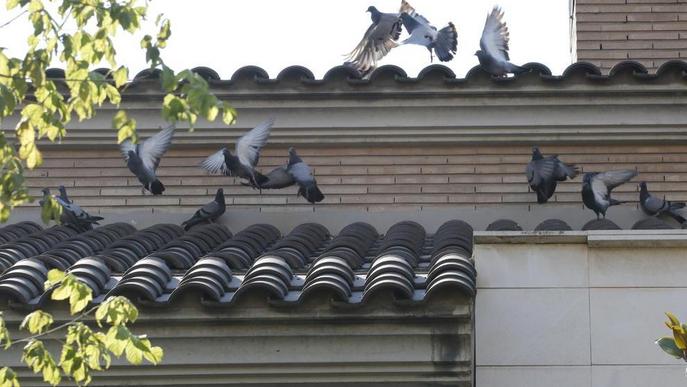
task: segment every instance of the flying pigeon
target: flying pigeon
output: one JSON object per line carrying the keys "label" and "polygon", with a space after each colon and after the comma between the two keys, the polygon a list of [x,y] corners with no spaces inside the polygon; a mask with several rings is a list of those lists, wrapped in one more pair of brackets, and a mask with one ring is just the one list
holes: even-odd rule
{"label": "flying pigeon", "polygon": [[653,216],[666,215],[670,216],[681,224],[685,223],[686,219],[675,211],[685,208],[686,204],[683,202],[672,202],[657,197],[653,195],[648,191],[646,182],[640,182],[640,205],[643,211],[648,215]]}
{"label": "flying pigeon", "polygon": [[487,17],[480,41],[480,49],[475,53],[483,69],[494,76],[503,77],[510,73],[517,74],[529,71],[528,69],[513,64],[509,62],[510,58],[508,53],[509,33],[506,23],[502,20],[504,13],[497,5]]}
{"label": "flying pigeon", "polygon": [[129,140],[124,141],[120,146],[121,151],[124,156],[130,171],[136,176],[143,186],[142,190],[148,190],[154,195],[161,195],[165,190],[165,188],[156,175],[156,171],[162,156],[168,149],[171,143],[175,128],[175,125],[171,125],[139,144],[134,144]]}
{"label": "flying pigeon", "polygon": [[254,169],[259,159],[261,149],[266,145],[272,127],[274,123],[274,118],[270,118],[257,126],[241,137],[236,143],[234,156],[226,147],[221,149],[204,160],[201,164],[202,168],[212,173],[216,173],[220,172],[228,176],[234,176],[248,180],[251,186],[255,188],[260,188],[262,184],[266,182],[267,178]]}
{"label": "flying pigeon", "polygon": [[375,6],[370,6],[367,10],[370,14],[372,23],[365,33],[362,39],[354,49],[350,53],[346,55],[347,65],[351,65],[363,74],[373,70],[376,66],[378,61],[382,59],[391,49],[398,46],[397,41],[402,31],[401,20],[398,13],[382,13]]}
{"label": "flying pigeon", "polygon": [[430,61],[433,61],[433,49],[440,61],[444,62],[452,60],[457,49],[457,32],[453,23],[449,22],[447,26],[438,31],[436,27],[432,26],[426,18],[418,14],[410,4],[404,0],[402,0],[401,11],[401,18],[402,22],[410,36],[400,44],[414,44],[426,47],[430,53]]}
{"label": "flying pigeon", "polygon": [[611,206],[621,204],[626,202],[615,200],[610,197],[612,189],[630,180],[639,174],[634,170],[615,170],[601,173],[593,172],[584,174],[582,188],[582,197],[584,205],[595,212],[598,220],[600,213],[605,218],[607,209]]}
{"label": "flying pigeon", "polygon": [[63,185],[59,185],[58,189],[60,193],[60,198],[66,202],[71,203],[73,203],[73,201],[69,199],[66,189]]}
{"label": "flying pigeon", "polygon": [[537,146],[532,148],[532,159],[528,164],[526,170],[527,179],[531,188],[537,195],[537,200],[540,204],[545,203],[551,198],[555,191],[558,181],[565,181],[567,178],[574,179],[579,172],[575,165],[564,163],[558,159],[557,155],[553,155],[544,157]]}
{"label": "flying pigeon", "polygon": [[287,171],[299,186],[298,194],[304,197],[309,202],[314,204],[323,200],[324,196],[317,186],[317,184],[311,169],[297,154],[294,148],[292,146],[289,150],[289,159],[287,167]]}
{"label": "flying pigeon", "polygon": [[265,176],[267,180],[261,184],[260,189],[277,189],[286,188],[296,184],[296,182],[293,177],[289,174],[287,168],[289,167],[286,165],[284,166],[280,166],[276,168],[271,171]]}
{"label": "flying pigeon", "polygon": [[206,204],[197,211],[195,213],[191,218],[183,222],[182,225],[187,232],[194,225],[207,221],[212,222],[222,215],[226,209],[224,194],[223,189],[219,188],[216,193],[214,200]]}
{"label": "flying pigeon", "polygon": [[[65,200],[66,192],[63,187],[60,188],[61,195],[55,196],[54,197],[57,202],[63,209],[60,219],[61,223],[63,224],[72,226],[81,231],[91,230],[93,224],[98,225],[98,221],[103,220],[103,217],[95,216],[90,215],[77,204],[72,201]],[[50,195],[50,191],[47,188],[43,190],[44,194]]]}

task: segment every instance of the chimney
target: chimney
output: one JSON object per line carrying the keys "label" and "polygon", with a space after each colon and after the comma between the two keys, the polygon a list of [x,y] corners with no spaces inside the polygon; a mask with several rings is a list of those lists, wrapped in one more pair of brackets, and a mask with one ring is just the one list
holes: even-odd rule
{"label": "chimney", "polygon": [[573,3],[575,31],[571,36],[576,36],[576,52],[578,61],[587,61],[599,66],[605,74],[618,62],[626,60],[634,60],[643,64],[650,72],[654,72],[660,65],[669,60],[687,58],[687,0],[571,0]]}

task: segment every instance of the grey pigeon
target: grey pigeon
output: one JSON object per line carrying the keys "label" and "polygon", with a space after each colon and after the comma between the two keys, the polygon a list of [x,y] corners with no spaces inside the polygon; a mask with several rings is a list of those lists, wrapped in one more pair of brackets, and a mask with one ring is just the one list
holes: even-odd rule
{"label": "grey pigeon", "polygon": [[400,44],[414,44],[424,46],[429,50],[430,56],[430,61],[433,61],[433,49],[440,61],[444,62],[452,60],[457,49],[457,32],[453,23],[449,22],[447,26],[438,31],[436,27],[432,26],[426,18],[418,14],[410,4],[404,0],[402,0],[401,11],[401,18],[402,22],[410,36]]}
{"label": "grey pigeon", "polygon": [[634,170],[615,170],[601,173],[593,172],[585,173],[583,177],[582,192],[582,197],[584,205],[595,212],[598,220],[600,213],[605,218],[607,209],[612,206],[624,203],[626,201],[619,201],[611,198],[611,191],[616,187],[627,182],[639,174]]}
{"label": "grey pigeon", "polygon": [[[66,189],[64,195],[54,196],[55,200],[59,203],[63,210],[60,220],[62,224],[68,225],[73,227],[80,231],[84,231],[92,229],[92,224],[99,225],[98,221],[103,220],[103,218],[98,216],[91,216],[77,204],[72,201],[65,200],[64,196],[66,196]],[[49,194],[49,190],[46,188],[44,192]]]}
{"label": "grey pigeon", "polygon": [[363,74],[373,70],[376,66],[378,61],[382,59],[391,49],[398,46],[397,40],[401,33],[402,28],[401,24],[401,20],[398,13],[382,13],[375,6],[370,6],[367,10],[370,14],[372,23],[358,44],[347,56],[345,64],[353,67]]}
{"label": "grey pigeon", "polygon": [[311,169],[297,154],[294,148],[292,146],[289,150],[289,159],[287,169],[288,174],[295,180],[299,187],[298,194],[304,197],[309,202],[314,204],[323,200],[324,196],[317,186],[317,184]]}
{"label": "grey pigeon", "polygon": [[640,205],[643,211],[648,215],[652,216],[667,215],[671,217],[681,224],[685,223],[686,219],[675,211],[685,208],[686,203],[682,202],[672,202],[657,197],[653,195],[648,191],[646,182],[640,182]]}
{"label": "grey pigeon", "polygon": [[267,178],[258,172],[255,168],[258,163],[261,149],[265,146],[269,137],[271,129],[274,123],[274,118],[270,118],[257,126],[241,137],[236,143],[234,156],[226,147],[221,149],[204,160],[201,164],[202,168],[212,173],[221,173],[228,176],[234,176],[248,180],[251,186],[255,188],[260,188],[262,184],[266,182]]}
{"label": "grey pigeon", "polygon": [[175,125],[171,125],[139,144],[134,144],[129,140],[124,141],[120,146],[121,151],[124,156],[130,171],[136,176],[143,186],[143,189],[150,191],[154,195],[161,195],[165,190],[165,188],[156,175],[156,171],[159,165],[162,156],[168,149],[171,143],[175,128]]}
{"label": "grey pigeon", "polygon": [[494,76],[503,77],[510,73],[517,74],[529,71],[528,69],[513,64],[509,62],[510,59],[508,54],[509,34],[506,24],[503,20],[503,12],[497,5],[487,17],[480,41],[480,49],[475,53],[483,69]]}
{"label": "grey pigeon", "polygon": [[286,188],[296,184],[296,182],[293,177],[289,174],[287,170],[288,166],[279,166],[271,171],[265,176],[267,181],[261,184],[260,188],[265,189],[277,189]]}
{"label": "grey pigeon", "polygon": [[69,199],[66,189],[63,185],[60,185],[58,188],[60,195],[59,195],[61,199],[69,203],[73,203],[73,201]]}
{"label": "grey pigeon", "polygon": [[182,225],[187,232],[194,225],[207,221],[212,222],[224,214],[226,207],[223,189],[219,188],[216,193],[214,200],[206,204],[201,208],[189,219],[183,222]]}
{"label": "grey pigeon", "polygon": [[527,179],[531,188],[537,195],[537,200],[540,204],[545,203],[551,198],[555,191],[558,181],[564,181],[568,178],[573,179],[577,176],[579,172],[577,166],[570,164],[566,164],[559,160],[557,155],[553,155],[544,157],[537,146],[532,148],[532,159],[528,164],[526,170]]}

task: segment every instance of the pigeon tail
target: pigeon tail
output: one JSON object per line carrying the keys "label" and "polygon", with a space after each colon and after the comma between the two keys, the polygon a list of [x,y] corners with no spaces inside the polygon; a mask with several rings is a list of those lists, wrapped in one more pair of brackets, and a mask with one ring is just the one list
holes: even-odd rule
{"label": "pigeon tail", "polygon": [[440,61],[444,62],[452,60],[457,50],[457,32],[453,23],[449,22],[448,26],[445,27],[438,31],[434,51]]}
{"label": "pigeon tail", "polygon": [[666,214],[670,216],[678,222],[679,223],[684,225],[687,220],[687,219],[679,214],[672,211],[667,211]]}
{"label": "pigeon tail", "polygon": [[164,186],[159,180],[154,180],[150,185],[150,191],[151,191],[153,195],[160,195],[165,191],[165,187]]}
{"label": "pigeon tail", "polygon": [[254,176],[255,182],[254,182],[257,187],[257,188],[261,188],[261,185],[267,183],[269,180],[270,179],[266,176],[257,171],[254,171]]}
{"label": "pigeon tail", "polygon": [[609,206],[619,205],[622,204],[628,203],[631,201],[621,201],[614,199],[610,198],[609,201]]}
{"label": "pigeon tail", "polygon": [[682,209],[686,207],[686,203],[682,202],[669,202],[669,209],[672,210],[677,210]]}
{"label": "pigeon tail", "polygon": [[509,71],[514,74],[516,75],[529,72],[531,70],[528,68],[524,68],[526,67],[519,66],[512,64],[510,64],[510,66]]}
{"label": "pigeon tail", "polygon": [[313,204],[320,202],[324,199],[324,195],[319,189],[315,183],[313,183],[303,187],[298,192],[309,202]]}
{"label": "pigeon tail", "polygon": [[193,217],[181,223],[181,224],[186,232],[194,226],[202,222],[204,218],[200,217],[196,217],[195,214]]}

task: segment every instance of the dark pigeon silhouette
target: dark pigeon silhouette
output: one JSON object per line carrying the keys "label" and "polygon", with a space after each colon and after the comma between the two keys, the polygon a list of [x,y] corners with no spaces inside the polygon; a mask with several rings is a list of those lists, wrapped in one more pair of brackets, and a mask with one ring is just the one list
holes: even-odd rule
{"label": "dark pigeon silhouette", "polygon": [[601,173],[593,172],[585,173],[583,177],[582,190],[582,197],[584,205],[595,212],[598,220],[600,213],[605,218],[607,209],[611,206],[618,205],[626,202],[624,201],[619,201],[611,198],[611,191],[616,187],[627,182],[639,174],[634,170],[615,170]]}
{"label": "dark pigeon silhouette", "polygon": [[221,173],[228,176],[234,176],[248,180],[252,187],[258,188],[267,181],[266,177],[258,172],[255,168],[258,163],[261,149],[265,146],[269,137],[275,119],[271,118],[260,124],[245,134],[237,141],[234,155],[225,147],[221,149],[204,160],[201,165],[204,169],[212,173]]}
{"label": "dark pigeon silhouette", "polygon": [[654,216],[667,215],[671,217],[681,224],[685,223],[686,219],[675,211],[685,208],[686,203],[682,202],[674,202],[659,198],[651,194],[648,190],[646,182],[640,182],[640,205],[642,209],[647,215]]}
{"label": "dark pigeon silhouette", "polygon": [[61,185],[58,187],[58,191],[59,189],[61,199],[69,203],[73,203],[73,201],[69,199],[66,189],[63,185]]}
{"label": "dark pigeon silhouette", "polygon": [[453,23],[449,22],[447,26],[438,31],[426,18],[416,12],[416,10],[406,1],[402,0],[401,11],[401,19],[403,24],[410,36],[400,44],[414,44],[424,46],[429,50],[430,56],[430,61],[433,61],[433,52],[436,54],[440,61],[444,62],[452,60],[457,49],[457,32]]}
{"label": "dark pigeon silhouette", "polygon": [[201,208],[189,219],[183,222],[182,225],[187,232],[194,225],[206,222],[213,222],[225,212],[226,208],[224,193],[222,188],[219,188],[216,193],[214,200],[206,204]]}
{"label": "dark pigeon silhouette", "polygon": [[526,68],[515,65],[509,62],[509,33],[506,23],[502,20],[505,13],[496,5],[487,17],[480,41],[480,49],[475,54],[478,58],[482,69],[494,76],[503,77],[510,73],[517,74],[530,71]]}
{"label": "dark pigeon silhouette", "polygon": [[372,23],[357,46],[347,55],[345,64],[353,67],[361,73],[365,74],[371,71],[377,66],[377,62],[383,58],[391,49],[398,46],[397,40],[401,33],[402,27],[399,13],[382,13],[375,6],[370,6],[367,10],[370,14]]}
{"label": "dark pigeon silhouette", "polygon": [[547,202],[553,195],[557,186],[557,181],[564,181],[568,178],[573,179],[578,175],[579,171],[575,165],[564,163],[558,159],[558,155],[553,155],[544,157],[537,146],[532,148],[532,159],[528,164],[526,170],[527,179],[531,188],[537,195],[537,202],[541,204]]}
{"label": "dark pigeon silhouette", "polygon": [[143,189],[149,191],[154,195],[160,195],[165,191],[165,187],[156,176],[156,171],[158,167],[162,156],[168,149],[171,144],[172,138],[174,133],[175,125],[171,125],[139,144],[134,144],[129,140],[124,141],[120,147],[128,166],[129,170],[136,176],[143,186]]}
{"label": "dark pigeon silhouette", "polygon": [[299,186],[298,194],[304,197],[309,202],[314,204],[321,201],[325,198],[323,194],[319,189],[311,169],[297,154],[294,148],[292,146],[289,150],[289,161],[287,167],[287,171]]}
{"label": "dark pigeon silhouette", "polygon": [[287,169],[288,165],[284,166],[281,166],[274,169],[266,175],[267,180],[259,187],[262,189],[276,189],[287,188],[297,183],[292,176]]}

